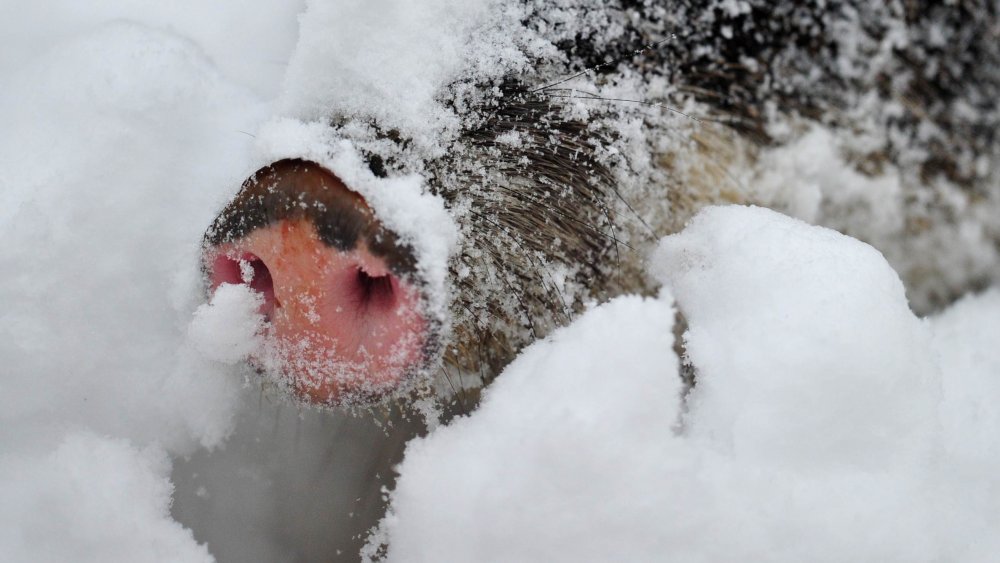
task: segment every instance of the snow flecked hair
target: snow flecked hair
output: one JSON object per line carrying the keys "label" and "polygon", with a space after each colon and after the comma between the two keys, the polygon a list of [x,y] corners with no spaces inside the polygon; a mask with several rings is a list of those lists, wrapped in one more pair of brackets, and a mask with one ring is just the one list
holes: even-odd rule
{"label": "snow flecked hair", "polygon": [[[376,177],[419,174],[429,191],[443,199],[459,230],[459,243],[449,262],[451,335],[444,342],[444,375],[453,370],[488,380],[526,344],[568,321],[588,304],[625,291],[651,292],[640,267],[653,241],[680,228],[703,205],[749,202],[776,208],[868,241],[883,252],[906,280],[915,309],[928,312],[999,276],[1000,232],[981,217],[1000,215],[996,170],[1000,49],[996,5],[986,2],[939,3],[834,1],[784,2],[746,1],[536,0],[503,5],[486,2],[489,13],[475,26],[453,33],[465,55],[463,68],[425,71],[437,80],[432,96],[421,102],[420,90],[379,103],[337,97],[322,114],[338,138],[351,140]],[[807,140],[821,140],[853,173],[884,189],[859,194],[825,186],[807,198],[774,177],[770,156]],[[399,106],[428,108],[421,123]],[[440,37],[418,37],[419,42],[449,47]],[[387,72],[363,87],[379,92]],[[955,262],[979,264],[955,275]],[[315,99],[299,106],[320,107]]]}

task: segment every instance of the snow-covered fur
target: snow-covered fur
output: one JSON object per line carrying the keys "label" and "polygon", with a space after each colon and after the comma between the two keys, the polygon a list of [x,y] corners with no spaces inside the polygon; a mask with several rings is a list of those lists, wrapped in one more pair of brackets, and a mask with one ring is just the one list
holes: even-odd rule
{"label": "snow-covered fur", "polygon": [[[995,181],[1000,60],[995,4],[983,2],[919,3],[720,1],[536,0],[506,5],[486,3],[489,13],[456,40],[465,53],[464,64],[433,85],[432,102],[424,116],[375,96],[368,108],[338,97],[319,116],[360,150],[375,176],[421,175],[428,191],[443,198],[461,234],[449,267],[451,339],[446,339],[444,377],[478,374],[487,380],[526,344],[573,318],[587,304],[625,291],[648,291],[639,272],[653,240],[679,229],[701,206],[723,202],[758,203],[869,241],[883,252],[906,281],[913,306],[924,313],[1000,276],[1000,194]],[[317,107],[316,94],[310,104],[288,102],[288,108]],[[319,25],[325,13],[317,4],[311,7]],[[308,65],[299,60],[291,76]]]}

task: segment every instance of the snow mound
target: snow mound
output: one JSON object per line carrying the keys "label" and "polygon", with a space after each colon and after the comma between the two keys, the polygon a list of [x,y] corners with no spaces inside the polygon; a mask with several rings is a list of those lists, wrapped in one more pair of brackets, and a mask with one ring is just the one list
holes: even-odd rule
{"label": "snow mound", "polygon": [[[619,543],[633,537],[621,520],[621,512],[646,501],[646,486],[664,464],[671,465],[673,444],[667,439],[676,420],[680,383],[676,377],[677,359],[671,347],[673,312],[669,299],[655,301],[629,296],[591,310],[574,324],[553,334],[549,340],[526,350],[489,389],[479,411],[408,445],[389,515],[382,525],[390,540],[390,560],[427,561],[482,561],[549,560],[589,553],[593,559],[614,560]],[[578,539],[599,528],[603,532],[579,552],[571,546]],[[633,456],[635,446],[644,448],[644,459],[637,463]],[[624,479],[607,479],[608,475],[630,475]]]}
{"label": "snow mound", "polygon": [[993,289],[978,296],[968,296],[933,320],[933,348],[942,369],[943,383],[943,402],[942,409],[943,425],[949,454],[966,461],[986,464],[994,470],[1000,469],[1000,446],[996,432],[1000,425],[1000,410],[995,402],[1000,395],[1000,298],[1000,289]]}
{"label": "snow mound", "polygon": [[[206,561],[212,558],[170,515],[169,455],[186,455],[201,447],[218,447],[231,430],[241,382],[229,365],[202,356],[210,314],[188,327],[203,292],[198,265],[202,230],[249,167],[251,138],[239,131],[254,130],[265,108],[253,95],[227,81],[197,45],[183,35],[136,22],[89,23],[83,17],[65,37],[51,30],[53,43],[6,75],[0,98],[0,168],[0,271],[0,355],[4,365],[0,397],[0,560],[16,561]],[[233,334],[233,347],[227,359],[241,351]]]}
{"label": "snow mound", "polygon": [[[6,306],[0,329],[0,354],[9,370],[0,395],[0,419],[7,425],[27,425],[56,432],[67,426],[80,426],[143,443],[156,439],[174,451],[218,443],[228,430],[232,389],[221,374],[190,373],[177,352],[188,345],[184,327],[201,293],[197,262],[201,225],[207,224],[221,189],[233,182],[219,171],[239,163],[229,140],[252,101],[225,84],[193,45],[182,39],[135,24],[116,23],[61,46],[13,81],[2,109],[12,125],[0,151],[0,166],[9,171],[0,192],[13,201],[3,209],[12,216],[0,225],[0,234],[7,243],[0,250],[0,262],[11,275],[0,278],[0,299]],[[202,149],[190,148],[185,140],[196,134],[205,139]],[[207,427],[205,415],[192,412],[215,412],[215,420]]]}
{"label": "snow mound", "polygon": [[699,214],[679,236],[666,237],[654,258],[656,275],[671,288],[690,324],[684,340],[689,357],[698,370],[698,383],[688,400],[688,435],[715,445],[734,456],[790,465],[812,465],[828,469],[841,466],[878,468],[895,460],[907,464],[926,453],[937,423],[933,413],[939,401],[940,377],[930,349],[930,331],[909,311],[900,279],[874,248],[831,230],[813,227],[762,208],[718,207]]}
{"label": "snow mound", "polygon": [[[533,345],[496,380],[477,412],[408,445],[389,513],[373,536],[365,555],[372,559],[384,543],[389,561],[553,561],[664,560],[689,561],[988,561],[996,554],[999,494],[994,485],[1000,457],[986,440],[1000,429],[995,405],[1000,397],[1000,352],[996,351],[1000,299],[996,292],[962,302],[938,319],[922,322],[908,310],[899,279],[876,250],[848,237],[759,208],[727,207],[705,209],[682,233],[663,239],[650,268],[667,287],[658,299],[621,298],[587,312],[576,323]],[[697,373],[697,385],[684,398],[671,333],[673,315],[671,292],[689,325],[683,343]]]}
{"label": "snow mound", "polygon": [[214,560],[205,547],[196,543],[191,533],[169,517],[172,487],[169,480],[170,460],[162,449],[154,447],[138,450],[122,440],[103,438],[87,433],[70,433],[53,452],[40,456],[5,458],[0,462],[0,480],[19,486],[0,488],[0,521],[19,523],[0,527],[0,544],[5,561],[45,562],[89,561],[135,563],[170,561],[206,563]]}

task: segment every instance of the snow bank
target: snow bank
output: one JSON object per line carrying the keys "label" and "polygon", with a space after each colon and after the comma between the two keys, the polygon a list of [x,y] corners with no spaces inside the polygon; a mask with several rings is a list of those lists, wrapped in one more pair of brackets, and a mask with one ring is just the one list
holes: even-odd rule
{"label": "snow bank", "polygon": [[[216,345],[227,331],[187,329],[202,292],[198,265],[201,231],[250,167],[250,136],[241,131],[254,131],[266,108],[255,96],[223,75],[199,46],[181,34],[165,30],[155,8],[142,22],[101,22],[117,9],[105,5],[74,20],[75,9],[27,9],[15,20],[39,35],[34,41],[17,34],[20,60],[5,60],[4,87],[0,94],[0,169],[0,272],[0,355],[4,367],[0,388],[0,555],[4,561],[208,561],[212,557],[170,515],[169,457],[219,445],[230,431],[240,383],[230,364],[240,351],[221,358],[203,356],[205,332],[212,332]],[[178,26],[197,17],[175,13]],[[48,22],[53,24],[32,27],[26,21]]]}
{"label": "snow bank", "polygon": [[1000,300],[996,292],[966,301],[932,322],[918,320],[907,308],[900,280],[877,251],[851,238],[762,209],[731,207],[706,209],[682,233],[663,240],[651,268],[670,289],[690,325],[683,342],[698,374],[697,385],[684,400],[671,338],[672,300],[668,293],[653,301],[628,296],[593,309],[569,327],[526,350],[488,390],[480,410],[409,445],[390,510],[368,548],[369,557],[385,541],[390,561],[605,561],[610,560],[751,561],[988,561],[996,554],[999,494],[994,485],[1000,457],[985,445],[997,433],[1000,368],[997,343]]}
{"label": "snow bank", "polygon": [[[389,560],[417,561],[498,561],[576,559],[583,554],[594,560],[619,560],[617,546],[637,539],[621,516],[630,507],[644,504],[652,492],[646,489],[664,465],[672,465],[674,444],[668,439],[677,420],[677,401],[680,391],[676,358],[671,347],[673,311],[668,298],[657,301],[625,296],[591,311],[544,342],[527,349],[488,390],[479,411],[408,445],[389,515],[382,525],[390,540]],[[597,530],[602,532],[583,545],[578,540]]]}
{"label": "snow bank", "polygon": [[935,426],[940,380],[930,349],[930,333],[909,310],[900,279],[873,247],[830,230],[809,227],[762,208],[716,208],[697,215],[681,236],[665,238],[655,257],[657,277],[669,285],[691,325],[685,336],[686,349],[699,374],[698,385],[689,398],[688,434],[738,457],[789,465],[814,465],[820,467],[881,467],[894,460],[910,464],[927,451]]}
{"label": "snow bank", "polygon": [[176,0],[169,2],[137,2],[133,0],[100,0],[82,4],[73,0],[50,0],[41,5],[17,5],[6,1],[8,9],[0,22],[0,35],[5,38],[5,47],[0,53],[0,75],[5,75],[22,67],[38,64],[36,57],[58,44],[89,33],[109,22],[134,22],[156,30],[186,37],[194,43],[202,56],[210,60],[227,79],[249,89],[264,99],[274,98],[280,92],[280,84],[298,36],[297,15],[305,9],[304,0],[255,0],[251,3],[241,0],[219,0],[207,3],[196,0]]}
{"label": "snow bank", "polygon": [[88,561],[133,563],[167,561],[201,563],[213,561],[206,548],[195,543],[191,533],[169,518],[172,487],[168,479],[170,462],[164,451],[153,446],[139,451],[124,441],[103,438],[87,433],[74,432],[69,434],[53,452],[38,456],[5,456],[0,461],[0,478],[5,484],[0,490],[0,548],[5,561],[43,563],[51,562]]}

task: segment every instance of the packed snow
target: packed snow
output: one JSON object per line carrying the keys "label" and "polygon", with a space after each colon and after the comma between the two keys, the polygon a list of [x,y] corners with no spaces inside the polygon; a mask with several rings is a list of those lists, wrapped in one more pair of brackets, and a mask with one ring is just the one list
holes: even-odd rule
{"label": "packed snow", "polygon": [[214,560],[206,547],[195,542],[191,532],[170,518],[169,512],[173,487],[168,478],[170,461],[165,451],[155,446],[137,449],[126,441],[107,438],[84,431],[74,431],[68,433],[53,451],[39,455],[19,455],[6,449],[0,464],[0,477],[5,485],[0,488],[0,555],[8,562],[55,563],[73,561],[207,563]]}
{"label": "packed snow", "polygon": [[[466,76],[471,67],[485,62],[512,59],[525,65],[524,57],[512,47],[510,34],[503,31],[496,0],[435,0],[414,4],[405,0],[379,0],[375,2],[354,0],[345,2],[311,1],[302,19],[299,44],[290,62],[280,107],[283,114],[308,121],[325,119],[334,107],[343,116],[375,120],[388,128],[396,128],[418,138],[437,128],[454,125],[455,116],[443,107],[437,98],[442,86]],[[509,58],[496,56],[500,50],[509,51]],[[510,62],[500,71],[510,69]],[[469,41],[474,33],[477,42]]]}
{"label": "packed snow", "polygon": [[[900,280],[877,250],[854,239],[762,208],[708,207],[680,234],[664,238],[650,265],[665,287],[656,300],[625,296],[592,309],[571,325],[527,349],[490,387],[478,411],[408,445],[389,512],[366,550],[371,557],[386,543],[388,561],[991,561],[998,549],[1000,493],[996,486],[1000,458],[994,444],[999,422],[994,405],[1000,397],[1000,291],[968,298],[943,315],[926,322],[909,312]],[[682,343],[698,375],[694,389],[684,390],[671,330],[676,305],[689,322]]]}
{"label": "packed snow", "polygon": [[[971,279],[989,279],[998,268],[997,248],[992,233],[993,221],[987,218],[997,213],[991,210],[974,210],[969,194],[956,186],[940,183],[936,185],[937,195],[918,195],[904,189],[905,182],[916,182],[895,166],[886,165],[879,175],[862,174],[843,156],[846,150],[858,151],[879,142],[859,133],[836,133],[825,127],[812,127],[807,133],[788,144],[767,152],[756,176],[749,180],[757,202],[781,209],[791,215],[811,223],[820,223],[866,241],[880,249],[902,278],[920,282],[920,288],[908,288],[912,307],[919,311],[931,310],[931,295],[947,295],[952,287],[963,287]],[[917,219],[907,215],[908,200],[934,200],[924,219],[934,222],[934,228],[921,230],[906,227]],[[950,221],[933,218],[936,213],[951,216]]]}
{"label": "packed snow", "polygon": [[[385,437],[375,421],[337,413],[302,411],[264,396],[242,361],[260,334],[254,294],[226,286],[205,302],[199,266],[201,233],[245,177],[274,158],[312,156],[351,180],[373,203],[377,215],[417,248],[435,307],[443,308],[456,229],[440,199],[426,195],[420,175],[376,179],[322,124],[324,106],[409,131],[433,151],[433,134],[454,124],[434,93],[471,72],[494,77],[521,69],[547,48],[532,37],[512,37],[505,26],[523,14],[491,0],[436,0],[417,10],[405,1],[144,3],[117,0],[14,5],[7,0],[0,23],[6,45],[0,56],[0,306],[0,559],[7,561],[293,561],[357,556],[336,551],[360,514],[379,510],[380,499],[358,499],[344,483],[381,481],[370,445]],[[594,307],[577,321],[530,348],[489,387],[480,410],[410,443],[388,514],[365,549],[372,556],[385,542],[389,560],[810,560],[987,561],[999,549],[1000,290],[969,296],[934,318],[920,320],[909,311],[900,280],[877,251],[853,239],[757,208],[713,208],[661,245],[649,268],[665,287],[657,298],[626,296]],[[864,179],[830,154],[831,137],[820,129],[771,158],[760,192],[778,195],[801,186],[789,212],[812,221],[823,205],[844,211],[873,206],[842,226],[879,241],[880,228],[897,221],[898,178]],[[916,248],[939,252],[961,242],[952,270],[955,286],[993,265],[987,237],[972,223]],[[699,377],[690,393],[681,382],[674,338],[675,309],[687,319],[684,348]]]}
{"label": "packed snow", "polygon": [[[232,430],[242,384],[239,368],[200,353],[211,318],[194,314],[202,299],[198,261],[202,230],[250,168],[251,135],[267,114],[252,81],[215,30],[222,24],[247,26],[253,22],[237,5],[220,6],[210,28],[182,7],[142,10],[110,4],[84,10],[65,2],[63,6],[8,6],[1,24],[11,45],[4,53],[0,99],[0,165],[6,171],[0,181],[0,294],[0,357],[4,366],[0,388],[0,557],[5,561],[211,561],[208,549],[171,517],[171,457],[220,446]],[[257,46],[256,56],[291,47],[274,36]],[[175,24],[188,27],[186,33],[171,31]]]}

